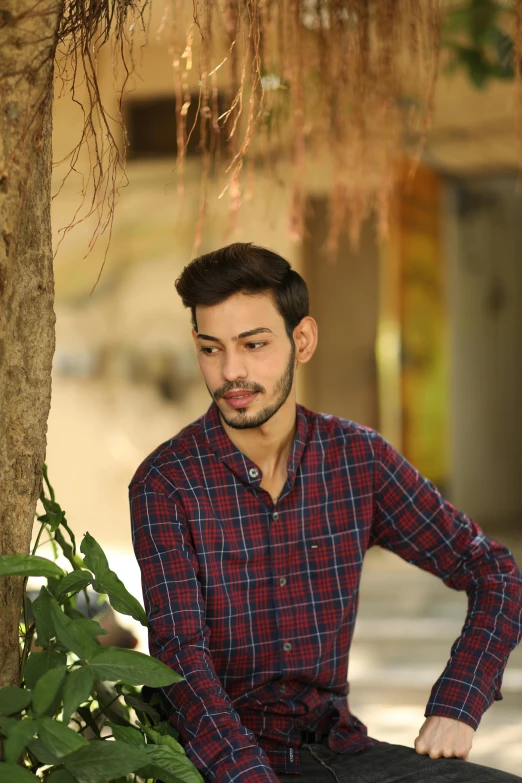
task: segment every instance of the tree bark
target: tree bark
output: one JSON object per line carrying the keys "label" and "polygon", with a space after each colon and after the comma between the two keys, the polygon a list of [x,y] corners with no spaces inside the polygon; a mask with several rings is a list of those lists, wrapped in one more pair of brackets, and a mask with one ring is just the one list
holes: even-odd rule
{"label": "tree bark", "polygon": [[[41,485],[42,466],[45,459],[47,422],[50,407],[52,358],[54,351],[54,291],[50,212],[52,149],[51,145],[53,69],[59,23],[63,13],[63,0],[0,0],[0,479],[0,554],[29,552],[36,505]],[[22,578],[0,578],[0,687],[19,684],[19,643],[18,632],[22,586]]]}

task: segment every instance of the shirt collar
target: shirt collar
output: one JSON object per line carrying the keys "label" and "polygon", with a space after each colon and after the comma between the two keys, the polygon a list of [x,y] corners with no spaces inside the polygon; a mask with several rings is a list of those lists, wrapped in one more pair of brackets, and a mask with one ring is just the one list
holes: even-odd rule
{"label": "shirt collar", "polygon": [[[202,425],[210,450],[231,470],[245,483],[251,486],[259,487],[263,477],[261,469],[232,443],[222,424],[217,404],[213,401],[207,412],[202,418]],[[312,422],[308,420],[304,407],[298,404],[296,405],[297,427],[296,432],[287,464],[287,475],[292,484],[306,446],[311,436]]]}

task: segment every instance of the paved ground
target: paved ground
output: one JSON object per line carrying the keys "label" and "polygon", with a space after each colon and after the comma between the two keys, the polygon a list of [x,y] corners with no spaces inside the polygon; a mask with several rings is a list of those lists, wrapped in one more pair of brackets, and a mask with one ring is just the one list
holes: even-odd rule
{"label": "paved ground", "polygon": [[[402,561],[389,553],[376,548],[368,553],[364,567],[360,607],[350,664],[351,708],[366,724],[371,735],[383,740],[411,746],[424,719],[423,713],[432,685],[445,667],[452,643],[459,634],[466,613],[466,596],[447,588],[437,579]],[[495,703],[485,715],[475,736],[470,760],[517,774],[522,775],[522,647],[518,647],[511,656],[506,671],[502,690],[504,699]],[[512,545],[518,563],[522,563],[522,545]]]}

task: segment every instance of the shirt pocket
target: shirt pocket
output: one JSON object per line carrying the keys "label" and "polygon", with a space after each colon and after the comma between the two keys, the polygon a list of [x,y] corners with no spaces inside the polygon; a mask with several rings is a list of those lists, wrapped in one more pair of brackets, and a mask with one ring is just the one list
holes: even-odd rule
{"label": "shirt pocket", "polygon": [[306,541],[306,552],[305,559],[309,576],[310,586],[314,594],[319,597],[321,603],[327,605],[330,610],[337,608],[343,613],[350,604],[358,590],[360,580],[362,561],[354,550],[353,541],[349,531],[333,534],[313,535]]}

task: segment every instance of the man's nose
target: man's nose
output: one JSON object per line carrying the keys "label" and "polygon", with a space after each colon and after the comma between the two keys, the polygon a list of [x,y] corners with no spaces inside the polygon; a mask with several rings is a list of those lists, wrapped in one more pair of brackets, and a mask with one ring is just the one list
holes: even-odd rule
{"label": "man's nose", "polygon": [[247,370],[244,362],[243,357],[232,352],[226,355],[223,367],[223,375],[226,380],[230,382],[239,379],[245,379],[247,376]]}

